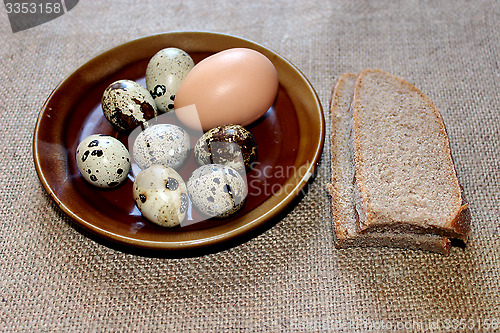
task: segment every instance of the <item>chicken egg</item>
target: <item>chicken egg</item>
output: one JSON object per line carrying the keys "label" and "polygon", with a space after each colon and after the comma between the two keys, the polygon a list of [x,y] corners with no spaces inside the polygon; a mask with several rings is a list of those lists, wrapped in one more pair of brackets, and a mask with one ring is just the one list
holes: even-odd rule
{"label": "chicken egg", "polygon": [[176,116],[185,126],[195,130],[200,130],[200,126],[205,131],[221,125],[236,124],[244,126],[253,122],[262,116],[273,105],[278,89],[278,74],[272,62],[265,56],[259,52],[248,48],[232,48],[217,53],[206,58],[195,65],[183,80],[176,94],[174,103]]}

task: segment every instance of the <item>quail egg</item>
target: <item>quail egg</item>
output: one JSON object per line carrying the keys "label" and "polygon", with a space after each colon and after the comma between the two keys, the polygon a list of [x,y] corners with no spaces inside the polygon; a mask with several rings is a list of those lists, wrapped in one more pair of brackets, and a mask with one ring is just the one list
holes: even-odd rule
{"label": "quail egg", "polygon": [[189,135],[181,128],[175,125],[169,124],[158,124],[147,128],[138,135],[134,143],[132,153],[134,160],[141,169],[145,169],[154,164],[162,164],[177,169],[184,163],[189,154],[191,148]]}
{"label": "quail egg", "polygon": [[196,162],[200,165],[210,164],[210,163],[227,165],[235,169],[240,172],[251,169],[252,164],[256,162],[257,158],[257,143],[253,135],[243,127],[239,125],[224,125],[212,129],[206,132],[196,143],[194,149],[194,154]]}
{"label": "quail egg", "polygon": [[103,94],[102,101],[102,107],[104,115],[116,130],[122,132],[127,133],[149,120],[157,116],[158,114],[155,102],[147,90],[137,82],[129,80],[118,80],[107,87]]}
{"label": "quail egg", "polygon": [[174,98],[181,83],[190,70],[194,67],[194,63],[191,57],[184,51],[180,49],[171,47],[161,50],[152,57],[146,69],[146,85],[150,93],[153,97],[160,112],[167,112],[174,111]]}
{"label": "quail egg", "polygon": [[240,174],[234,169],[225,165],[211,164],[207,164],[196,169],[191,175],[187,183],[188,194],[193,204],[199,212],[210,217],[217,217],[221,218],[230,216],[239,210],[244,204],[247,194],[247,187],[246,182]]}
{"label": "quail egg", "polygon": [[102,188],[113,188],[124,182],[127,178],[131,166],[129,153],[125,146],[118,140],[113,137],[105,135],[95,134],[87,137],[79,143],[76,153],[77,168],[86,181],[93,185]]}
{"label": "quail egg", "polygon": [[133,187],[133,196],[138,208],[146,219],[158,225],[165,227],[173,227],[179,225],[184,220],[188,206],[188,196],[185,183],[179,174],[172,168],[156,164],[140,172],[135,179]]}

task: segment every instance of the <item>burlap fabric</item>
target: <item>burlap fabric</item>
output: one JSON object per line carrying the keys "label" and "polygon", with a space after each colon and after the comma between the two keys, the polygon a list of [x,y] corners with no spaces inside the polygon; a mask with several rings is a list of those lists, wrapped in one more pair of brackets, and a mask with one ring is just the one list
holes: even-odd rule
{"label": "burlap fabric", "polygon": [[[499,215],[500,193],[500,94],[499,83],[500,3],[496,1],[282,1],[221,2],[209,1],[86,1],[58,19],[25,31],[12,33],[4,7],[0,9],[0,131],[0,217],[0,330],[4,332],[165,331],[361,331],[400,329],[429,330],[462,327],[491,329],[500,319],[500,226]],[[455,248],[449,257],[416,251],[392,249],[334,249],[330,200],[324,185],[330,180],[328,139],[316,177],[307,194],[276,222],[237,243],[208,252],[186,253],[186,257],[135,251],[108,244],[80,229],[54,205],[39,183],[33,164],[31,143],[36,117],[53,88],[76,68],[104,50],[140,36],[173,30],[207,30],[233,34],[259,42],[290,60],[311,80],[327,112],[332,87],[338,75],[371,67],[383,69],[407,79],[431,97],[440,110],[448,130],[458,173],[470,203],[474,227],[466,249]]]}

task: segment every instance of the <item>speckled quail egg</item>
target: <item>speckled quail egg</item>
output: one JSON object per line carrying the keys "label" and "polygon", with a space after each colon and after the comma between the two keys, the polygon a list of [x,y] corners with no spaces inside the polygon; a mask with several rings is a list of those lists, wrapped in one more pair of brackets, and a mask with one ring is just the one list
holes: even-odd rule
{"label": "speckled quail egg", "polygon": [[171,47],[161,50],[153,56],[148,64],[146,71],[146,85],[150,93],[153,97],[160,112],[165,112],[174,111],[174,98],[181,83],[188,73],[194,66],[192,58],[184,51],[180,49]]}
{"label": "speckled quail egg", "polygon": [[194,149],[194,154],[196,162],[200,165],[211,164],[209,163],[227,165],[235,169],[240,172],[251,169],[252,164],[257,161],[257,143],[253,135],[243,127],[239,125],[224,125],[212,129],[206,132],[196,143]]}
{"label": "speckled quail egg", "polygon": [[191,175],[187,183],[188,194],[193,204],[199,212],[210,217],[217,217],[221,218],[230,216],[239,210],[244,204],[247,194],[247,186],[246,182],[240,174],[234,169],[225,165],[211,164],[207,164],[196,169]]}
{"label": "speckled quail egg", "polygon": [[129,153],[125,146],[118,140],[110,136],[98,134],[94,134],[87,137],[79,143],[76,153],[77,168],[86,181],[93,185],[102,188],[112,188],[117,186],[126,180],[131,167]]}
{"label": "speckled quail egg", "polygon": [[136,163],[141,169],[145,169],[154,164],[162,164],[177,169],[184,163],[189,154],[191,148],[189,135],[181,128],[175,125],[169,124],[158,124],[147,128],[138,135],[134,143],[132,151],[132,155]]}
{"label": "speckled quail egg", "polygon": [[158,115],[158,113],[155,102],[147,90],[137,82],[129,80],[118,80],[107,87],[103,94],[102,101],[102,107],[104,115],[117,131],[127,133],[144,123]]}
{"label": "speckled quail egg", "polygon": [[144,216],[150,221],[161,226],[168,227],[173,227],[178,225],[184,220],[188,206],[188,197],[185,183],[179,174],[172,168],[161,165],[153,165],[138,174],[134,182],[133,189],[133,196],[138,208]]}

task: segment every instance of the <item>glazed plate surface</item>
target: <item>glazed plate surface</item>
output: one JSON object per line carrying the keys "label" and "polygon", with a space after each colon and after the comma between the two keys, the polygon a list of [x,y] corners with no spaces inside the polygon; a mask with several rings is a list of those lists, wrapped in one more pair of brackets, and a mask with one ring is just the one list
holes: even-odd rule
{"label": "glazed plate surface", "polygon": [[[206,32],[174,32],[144,37],[118,46],[94,58],[75,71],[54,90],[41,110],[35,129],[33,147],[35,166],[41,182],[49,195],[64,212],[82,227],[106,239],[140,248],[171,250],[198,248],[223,242],[244,234],[270,220],[290,204],[293,200],[307,185],[320,157],[325,135],[325,124],[320,102],[312,86],[298,69],[285,59],[268,49],[248,40],[228,35]],[[128,137],[115,131],[103,116],[100,102],[104,89],[111,83],[120,79],[134,80],[145,86],[144,74],[149,60],[157,51],[168,47],[176,47],[187,51],[196,63],[210,55],[227,48],[242,47],[254,49],[264,54],[272,61],[278,72],[280,85],[277,97],[273,105],[262,118],[247,127],[255,137],[258,145],[258,161],[247,177],[249,193],[243,209],[229,219],[211,219],[171,229],[157,226],[144,219],[136,208],[132,195],[133,176],[118,188],[111,190],[99,190],[86,183],[76,168],[75,153],[78,143],[89,134],[110,134],[128,146]],[[192,151],[189,159],[179,172],[185,181],[196,167]],[[171,115],[168,121],[176,125],[176,117]]]}

